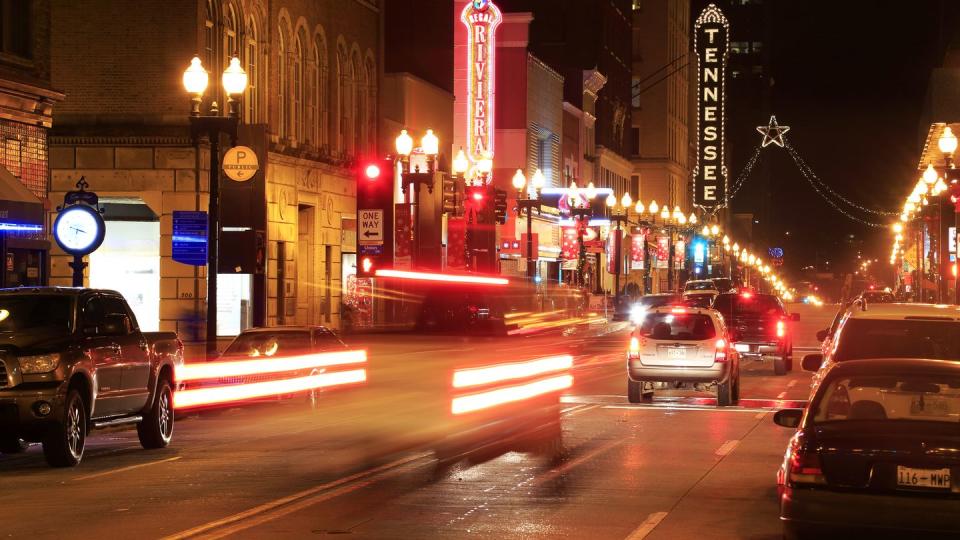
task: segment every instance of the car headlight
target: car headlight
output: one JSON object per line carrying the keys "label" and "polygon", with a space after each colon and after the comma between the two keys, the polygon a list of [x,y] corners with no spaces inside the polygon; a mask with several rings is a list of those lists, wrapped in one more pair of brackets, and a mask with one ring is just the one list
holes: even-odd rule
{"label": "car headlight", "polygon": [[631,322],[638,325],[642,323],[647,311],[644,307],[640,306],[634,306],[630,308],[630,313],[629,317]]}
{"label": "car headlight", "polygon": [[20,357],[18,359],[20,367],[22,373],[27,374],[34,374],[47,373],[56,369],[60,360],[60,353]]}

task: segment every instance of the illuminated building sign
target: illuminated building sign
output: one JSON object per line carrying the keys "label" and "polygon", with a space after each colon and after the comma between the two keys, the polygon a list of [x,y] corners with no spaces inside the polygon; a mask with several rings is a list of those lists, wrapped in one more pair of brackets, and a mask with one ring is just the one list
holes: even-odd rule
{"label": "illuminated building sign", "polygon": [[460,19],[467,28],[467,48],[468,52],[467,73],[468,98],[467,103],[467,131],[468,155],[475,164],[482,159],[492,159],[494,142],[495,47],[495,32],[502,19],[501,11],[490,0],[472,0],[465,6]]}
{"label": "illuminated building sign", "polygon": [[725,17],[714,4],[709,4],[696,20],[694,30],[694,47],[697,57],[698,142],[696,166],[694,170],[694,205],[706,208],[725,207],[727,200],[727,171],[724,157],[725,119],[725,77],[728,52],[729,25]]}

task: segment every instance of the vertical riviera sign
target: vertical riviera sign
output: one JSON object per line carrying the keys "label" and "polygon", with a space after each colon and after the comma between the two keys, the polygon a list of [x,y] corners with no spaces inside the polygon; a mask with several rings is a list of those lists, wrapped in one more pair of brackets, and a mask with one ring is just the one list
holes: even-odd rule
{"label": "vertical riviera sign", "polygon": [[467,48],[468,52],[467,75],[468,98],[467,103],[467,137],[469,158],[475,163],[482,159],[492,159],[494,142],[495,47],[495,32],[502,19],[501,11],[490,0],[472,0],[465,6],[460,19],[467,28]]}
{"label": "vertical riviera sign", "polygon": [[694,204],[705,209],[727,206],[727,173],[724,155],[725,123],[725,79],[728,51],[729,23],[716,5],[710,4],[701,12],[694,25],[694,47],[697,58],[697,97],[698,103],[697,162],[694,171]]}

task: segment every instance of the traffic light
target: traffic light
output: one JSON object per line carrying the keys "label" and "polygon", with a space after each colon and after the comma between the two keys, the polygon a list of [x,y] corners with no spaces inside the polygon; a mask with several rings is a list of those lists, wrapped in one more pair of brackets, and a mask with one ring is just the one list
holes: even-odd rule
{"label": "traffic light", "polygon": [[462,215],[462,205],[461,203],[463,195],[459,188],[459,184],[454,176],[445,175],[443,179],[442,190],[442,211],[451,217]]}
{"label": "traffic light", "polygon": [[357,277],[373,277],[378,269],[392,269],[394,254],[393,236],[394,220],[394,163],[389,160],[375,160],[361,163],[356,171],[357,193]]}
{"label": "traffic light", "polygon": [[505,224],[507,219],[507,193],[505,190],[495,189],[495,207],[494,205],[496,222],[500,224]]}

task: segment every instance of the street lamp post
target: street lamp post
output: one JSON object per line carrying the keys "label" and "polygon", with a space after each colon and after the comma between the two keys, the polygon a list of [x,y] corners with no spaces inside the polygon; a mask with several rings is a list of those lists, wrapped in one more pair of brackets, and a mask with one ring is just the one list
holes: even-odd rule
{"label": "street lamp post", "polygon": [[527,180],[521,169],[517,170],[511,182],[518,193],[516,202],[518,214],[522,214],[526,210],[526,221],[527,237],[526,241],[527,263],[527,275],[531,281],[535,281],[537,273],[537,264],[538,256],[533,252],[532,217],[534,209],[539,213],[542,206],[537,193],[545,186],[545,178],[541,170],[537,169],[533,175],[530,189],[526,191],[528,196],[524,198],[524,189],[527,185]]}
{"label": "street lamp post", "polygon": [[618,200],[612,192],[608,197],[606,201],[607,206],[611,209],[610,220],[616,223],[615,251],[614,256],[615,260],[614,271],[614,307],[619,306],[621,293],[620,288],[620,278],[622,266],[622,259],[621,246],[622,240],[621,223],[629,223],[629,211],[632,204],[632,199],[629,193],[624,193],[619,202],[624,213],[620,214],[614,213]]}
{"label": "street lamp post", "polygon": [[217,288],[220,221],[219,201],[220,179],[220,138],[223,133],[230,137],[232,147],[237,144],[239,117],[239,103],[234,97],[242,94],[247,87],[247,75],[241,67],[238,57],[233,57],[222,75],[222,83],[227,96],[228,114],[221,117],[217,102],[213,102],[207,115],[201,115],[203,95],[208,86],[209,75],[196,55],[184,72],[182,81],[185,89],[192,97],[192,105],[190,115],[191,135],[195,148],[199,151],[201,137],[206,135],[210,146],[210,170],[207,241],[207,295],[206,352],[209,360],[217,355]]}
{"label": "street lamp post", "polygon": [[[960,199],[957,195],[959,186],[955,167],[953,160],[953,155],[957,148],[958,144],[958,139],[953,133],[950,126],[945,126],[943,131],[938,141],[938,147],[944,156],[946,176],[949,186],[944,186],[955,194],[951,196],[951,200],[954,204],[954,238],[956,246],[960,246]],[[954,289],[954,303],[960,306],[960,278],[955,277]],[[956,263],[960,266],[960,247],[956,248]]]}
{"label": "street lamp post", "polygon": [[586,253],[583,236],[584,236],[584,230],[588,223],[591,216],[591,210],[589,202],[583,203],[580,198],[578,188],[575,182],[571,182],[569,189],[570,214],[577,222],[578,248],[577,281],[581,287],[585,285],[584,270],[586,258]]}
{"label": "street lamp post", "polygon": [[419,163],[415,165],[413,171],[409,170],[410,158],[413,149],[413,139],[404,128],[395,140],[395,149],[402,165],[400,174],[402,185],[410,190],[406,202],[410,206],[411,216],[411,229],[414,247],[411,251],[411,267],[416,267],[420,246],[419,214],[418,210],[419,200],[419,189],[421,185],[426,185],[429,193],[433,193],[434,183],[434,173],[437,168],[437,160],[439,152],[439,139],[429,128],[421,140],[421,151],[427,158],[427,171],[421,172]]}

